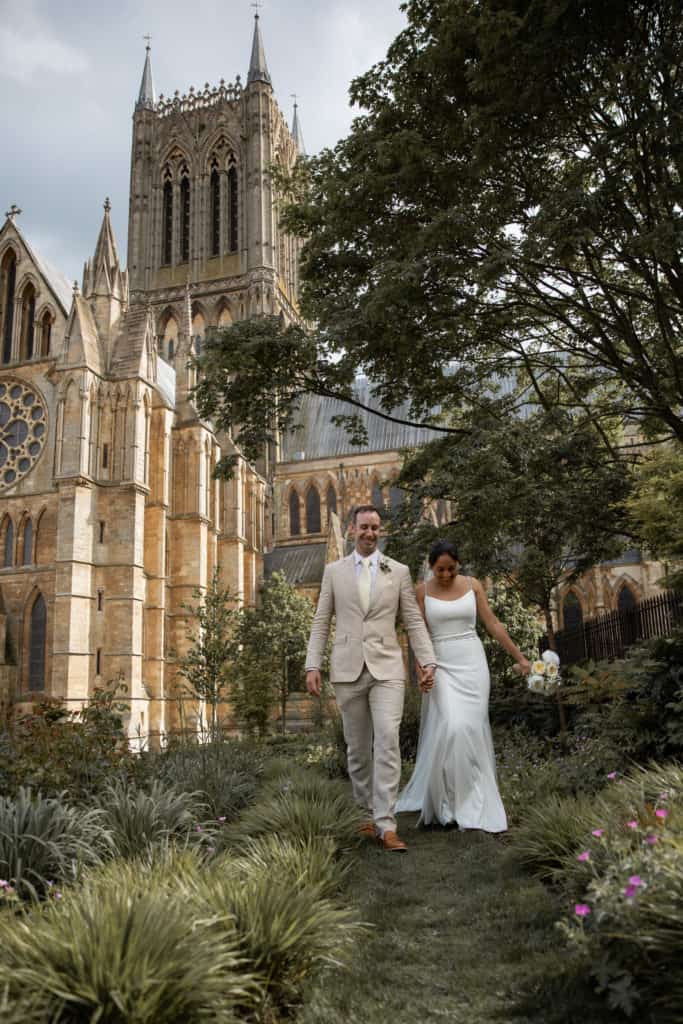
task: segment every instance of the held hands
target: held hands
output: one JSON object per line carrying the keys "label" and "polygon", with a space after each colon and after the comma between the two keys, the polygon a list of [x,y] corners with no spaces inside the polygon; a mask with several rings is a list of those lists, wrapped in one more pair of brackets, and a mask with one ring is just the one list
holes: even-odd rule
{"label": "held hands", "polygon": [[306,672],[306,687],[308,692],[315,697],[320,697],[321,693],[321,675],[319,669],[311,669]]}
{"label": "held hands", "polygon": [[419,683],[419,687],[422,693],[427,693],[432,689],[434,682],[435,667],[433,666],[424,667],[418,664]]}

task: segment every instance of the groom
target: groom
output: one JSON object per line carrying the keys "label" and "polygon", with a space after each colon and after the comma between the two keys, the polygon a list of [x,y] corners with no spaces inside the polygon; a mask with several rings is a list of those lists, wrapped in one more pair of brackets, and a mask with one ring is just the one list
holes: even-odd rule
{"label": "groom", "polygon": [[430,687],[436,665],[432,645],[415,597],[408,567],[379,554],[377,547],[381,528],[380,514],[373,505],[361,505],[353,511],[352,530],[356,548],[351,555],[326,566],[311,631],[306,662],[306,687],[313,696],[321,696],[320,670],[333,614],[336,620],[336,633],[331,655],[331,678],[342,717],[348,756],[348,769],[356,802],[367,812],[369,819],[360,831],[369,836],[377,835],[385,850],[404,853],[406,846],[396,833],[395,806],[400,778],[399,727],[403,709],[405,678],[403,656],[396,634],[396,620],[399,609],[416,656],[424,668],[422,686]]}

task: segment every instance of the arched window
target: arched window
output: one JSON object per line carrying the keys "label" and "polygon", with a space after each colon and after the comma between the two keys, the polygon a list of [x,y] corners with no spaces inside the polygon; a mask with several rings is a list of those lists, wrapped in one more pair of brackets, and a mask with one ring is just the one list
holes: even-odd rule
{"label": "arched window", "polygon": [[290,535],[297,536],[301,533],[299,501],[299,497],[296,491],[293,490],[290,492],[289,503]]}
{"label": "arched window", "polygon": [[50,356],[52,323],[52,318],[50,312],[46,311],[43,316],[40,323],[40,356],[45,357]]}
{"label": "arched window", "polygon": [[169,265],[172,263],[173,246],[173,186],[169,177],[164,181],[163,190],[162,233],[162,264]]}
{"label": "arched window", "polygon": [[40,593],[34,603],[31,611],[30,624],[29,653],[29,691],[39,691],[45,688],[46,623],[47,616],[45,600]]}
{"label": "arched window", "polygon": [[13,566],[14,562],[14,527],[11,519],[7,517],[4,537],[3,560],[3,567],[7,568]]}
{"label": "arched window", "polygon": [[210,245],[210,250],[211,256],[218,256],[220,252],[220,178],[215,162],[210,177],[210,230],[211,234]]}
{"label": "arched window", "polygon": [[24,524],[22,552],[22,565],[32,565],[33,549],[33,527],[31,519],[27,518]]}
{"label": "arched window", "polygon": [[565,630],[577,629],[582,623],[583,617],[583,611],[579,599],[574,591],[569,591],[565,596],[563,602],[563,626]]}
{"label": "arched window", "polygon": [[235,165],[231,164],[228,170],[228,247],[230,252],[236,252],[238,248],[238,180],[237,171]]}
{"label": "arched window", "polygon": [[30,283],[23,289],[21,312],[20,349],[19,348],[20,359],[25,360],[31,359],[33,355],[34,345],[35,314],[36,298],[35,288]]}
{"label": "arched window", "polygon": [[164,328],[162,343],[162,355],[166,358],[169,363],[173,363],[177,343],[178,333],[178,324],[176,320],[173,316],[169,316]]}
{"label": "arched window", "polygon": [[637,605],[637,599],[632,589],[627,584],[623,584],[618,594],[617,606],[619,611],[624,612],[633,611]]}
{"label": "arched window", "polygon": [[326,493],[327,517],[328,525],[330,522],[332,513],[337,513],[337,498],[336,491],[333,485],[329,483]]}
{"label": "arched window", "polygon": [[321,533],[321,515],[320,496],[316,486],[310,486],[306,495],[306,527],[308,533]]}
{"label": "arched window", "polygon": [[189,261],[190,249],[190,184],[188,176],[184,176],[181,181],[180,188],[180,215],[181,219],[180,230],[180,262],[184,263]]}
{"label": "arched window", "polygon": [[371,495],[371,503],[381,511],[384,507],[384,499],[383,494],[378,482],[375,480],[373,483]]}
{"label": "arched window", "polygon": [[396,486],[391,486],[389,493],[389,501],[391,512],[394,513],[398,512],[402,507],[405,500],[405,494],[403,490]]}
{"label": "arched window", "polygon": [[16,283],[16,256],[11,248],[5,255],[0,270],[1,293],[0,298],[2,305],[2,360],[4,364],[10,362],[12,357],[12,342],[14,319],[15,289]]}

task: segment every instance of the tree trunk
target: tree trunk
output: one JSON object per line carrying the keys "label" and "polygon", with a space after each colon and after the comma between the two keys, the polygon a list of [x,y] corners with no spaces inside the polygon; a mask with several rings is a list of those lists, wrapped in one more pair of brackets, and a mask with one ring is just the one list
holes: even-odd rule
{"label": "tree trunk", "polygon": [[283,676],[281,686],[281,732],[284,737],[286,730],[286,711],[288,692],[288,659],[286,656],[283,661]]}
{"label": "tree trunk", "polygon": [[[557,652],[556,638],[552,620],[551,611],[549,605],[544,605],[543,610],[548,641],[548,646],[550,650]],[[566,711],[562,699],[561,688],[557,689],[557,701],[558,707],[561,739],[566,739],[567,727]]]}

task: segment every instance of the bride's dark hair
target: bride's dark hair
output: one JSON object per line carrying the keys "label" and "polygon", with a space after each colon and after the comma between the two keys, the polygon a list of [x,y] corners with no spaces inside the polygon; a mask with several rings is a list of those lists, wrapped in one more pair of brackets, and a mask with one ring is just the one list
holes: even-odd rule
{"label": "bride's dark hair", "polygon": [[433,566],[440,556],[445,554],[450,556],[454,561],[460,561],[455,545],[450,541],[443,539],[437,539],[432,546],[428,556],[429,567]]}

